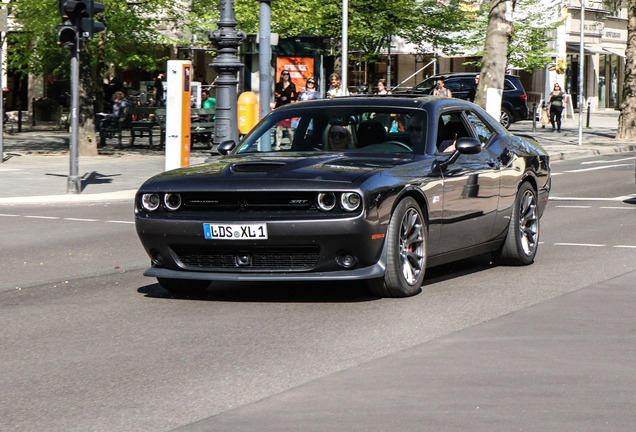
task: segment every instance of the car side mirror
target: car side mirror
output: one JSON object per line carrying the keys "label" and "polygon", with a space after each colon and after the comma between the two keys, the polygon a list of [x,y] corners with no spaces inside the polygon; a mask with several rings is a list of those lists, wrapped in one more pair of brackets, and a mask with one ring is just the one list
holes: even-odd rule
{"label": "car side mirror", "polygon": [[434,173],[441,173],[446,167],[455,163],[462,154],[476,154],[482,151],[481,143],[478,139],[470,138],[458,138],[455,144],[456,150],[451,154],[449,158],[441,162],[436,160],[433,164],[432,169]]}
{"label": "car side mirror", "polygon": [[482,148],[481,143],[478,139],[470,138],[459,138],[456,143],[456,148],[459,153],[468,155],[469,154],[476,154],[481,152]]}
{"label": "car side mirror", "polygon": [[217,149],[218,153],[222,155],[226,155],[228,154],[235,148],[236,144],[233,140],[230,140],[220,143]]}

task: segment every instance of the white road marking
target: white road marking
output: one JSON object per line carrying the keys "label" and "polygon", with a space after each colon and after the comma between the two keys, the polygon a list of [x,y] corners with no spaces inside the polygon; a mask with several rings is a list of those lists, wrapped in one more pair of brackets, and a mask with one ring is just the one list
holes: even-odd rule
{"label": "white road marking", "polygon": [[129,224],[133,224],[136,222],[132,221],[123,221],[107,220],[106,223],[112,223]]}
{"label": "white road marking", "polygon": [[600,209],[612,209],[629,210],[636,210],[636,207],[600,207]]}
{"label": "white road marking", "polygon": [[63,220],[74,221],[82,221],[97,222],[101,220],[96,219],[92,219],[74,218],[63,218]]}
{"label": "white road marking", "polygon": [[632,199],[636,198],[636,194],[631,195],[623,196],[609,198],[591,197],[588,198],[584,197],[558,197],[550,196],[549,199],[556,201],[623,201]]}
{"label": "white road marking", "polygon": [[26,215],[25,218],[29,218],[44,219],[61,219],[60,217],[42,216],[34,216]]}
{"label": "white road marking", "polygon": [[574,170],[563,171],[566,173],[575,173],[591,171],[603,169],[620,167],[625,166],[632,166],[632,164],[615,164],[617,165],[612,165],[604,166],[589,168]]}
{"label": "white road marking", "polygon": [[558,246],[572,246],[591,247],[604,247],[607,245],[601,244],[590,244],[570,243],[556,243],[553,245]]}
{"label": "white road marking", "polygon": [[19,217],[22,215],[10,214],[0,214],[0,216],[5,217]]}
{"label": "white road marking", "polygon": [[636,249],[636,246],[626,245],[617,245],[613,247],[616,248],[625,248]]}
{"label": "white road marking", "polygon": [[557,208],[571,208],[588,209],[592,207],[590,206],[554,206]]}
{"label": "white road marking", "polygon": [[[611,161],[603,160],[594,160],[596,161],[592,161],[582,162],[581,165],[586,165],[598,163],[608,163]],[[633,160],[636,158],[632,157],[627,157],[629,158],[625,158],[612,161],[613,162],[620,162],[629,160]]]}

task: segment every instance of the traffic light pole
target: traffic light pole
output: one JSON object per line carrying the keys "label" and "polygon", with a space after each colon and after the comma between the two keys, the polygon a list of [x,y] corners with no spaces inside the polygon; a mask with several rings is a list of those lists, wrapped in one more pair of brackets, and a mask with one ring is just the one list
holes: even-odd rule
{"label": "traffic light pole", "polygon": [[78,54],[79,48],[79,37],[76,37],[75,42],[69,46],[70,58],[71,92],[70,123],[71,127],[70,146],[70,172],[67,183],[67,193],[78,194],[81,192],[81,180],[79,176],[78,159],[79,137],[79,62]]}

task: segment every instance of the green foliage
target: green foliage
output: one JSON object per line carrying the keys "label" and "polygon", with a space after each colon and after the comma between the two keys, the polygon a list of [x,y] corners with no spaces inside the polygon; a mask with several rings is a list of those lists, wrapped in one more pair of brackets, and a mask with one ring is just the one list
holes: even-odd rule
{"label": "green foliage", "polygon": [[[158,31],[165,25],[158,17],[167,12],[179,11],[173,0],[149,0],[137,3],[129,3],[125,0],[102,0],[107,10],[97,18],[106,24],[105,32],[97,34],[90,42],[89,52],[94,59],[98,50],[99,39],[103,39],[104,47],[104,62],[125,68],[139,68],[149,70],[156,70],[165,59],[157,59],[156,51],[172,42]],[[56,27],[61,23],[58,0],[22,0],[12,3],[11,10],[21,31],[9,34],[9,46],[11,51],[9,67],[22,72],[38,75],[51,73],[60,76],[67,76],[69,69],[67,51],[57,45]]]}
{"label": "green foliage", "polygon": [[[555,40],[555,30],[564,22],[559,17],[561,3],[557,0],[517,0],[513,16],[514,31],[508,47],[508,68],[519,68],[530,72],[534,69],[542,69],[554,59],[549,54],[554,50],[549,47],[549,42]],[[474,52],[478,58],[483,54],[483,50],[488,22],[489,3],[482,3],[480,8],[475,11],[475,18],[464,38],[465,42],[464,46],[466,50]]]}

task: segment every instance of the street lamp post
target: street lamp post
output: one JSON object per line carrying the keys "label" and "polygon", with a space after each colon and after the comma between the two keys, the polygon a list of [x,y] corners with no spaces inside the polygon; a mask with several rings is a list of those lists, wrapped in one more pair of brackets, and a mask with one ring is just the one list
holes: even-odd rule
{"label": "street lamp post", "polygon": [[244,67],[236,55],[237,49],[246,38],[246,34],[235,29],[237,24],[234,18],[234,0],[220,0],[220,18],[218,22],[218,30],[209,33],[208,36],[212,44],[217,47],[218,56],[209,66],[213,67],[217,73],[216,110],[214,138],[213,142],[218,145],[226,141],[233,141],[238,144],[239,139],[237,113],[237,91],[236,86],[239,82],[236,76],[238,71]]}

